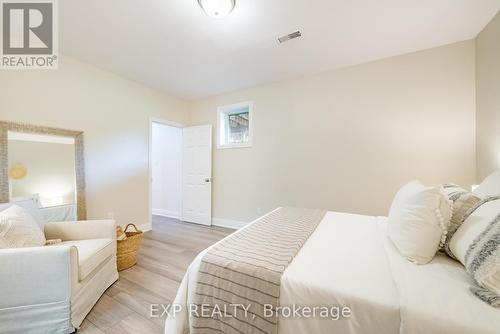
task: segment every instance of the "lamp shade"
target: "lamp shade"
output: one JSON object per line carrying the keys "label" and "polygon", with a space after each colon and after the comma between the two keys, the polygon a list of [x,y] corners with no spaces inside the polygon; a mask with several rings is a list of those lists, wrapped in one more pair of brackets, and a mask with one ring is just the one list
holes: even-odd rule
{"label": "lamp shade", "polygon": [[27,172],[28,172],[26,167],[24,165],[18,164],[14,164],[9,170],[9,176],[14,180],[20,180],[27,176]]}

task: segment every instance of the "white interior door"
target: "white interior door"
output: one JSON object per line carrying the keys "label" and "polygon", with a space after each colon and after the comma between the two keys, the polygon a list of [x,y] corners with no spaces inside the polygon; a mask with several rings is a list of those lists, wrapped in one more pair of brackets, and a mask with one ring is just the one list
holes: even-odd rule
{"label": "white interior door", "polygon": [[203,125],[183,128],[183,164],[182,168],[183,172],[182,183],[182,220],[188,222],[196,223],[206,225],[211,225],[211,185],[212,163],[212,125]]}

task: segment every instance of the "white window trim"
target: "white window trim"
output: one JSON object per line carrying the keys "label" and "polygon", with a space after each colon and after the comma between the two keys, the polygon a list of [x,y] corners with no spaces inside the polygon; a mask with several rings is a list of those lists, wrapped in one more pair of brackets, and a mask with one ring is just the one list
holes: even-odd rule
{"label": "white window trim", "polygon": [[[217,112],[217,133],[216,131],[217,139],[217,149],[240,148],[247,148],[252,147],[253,133],[253,104],[252,100],[247,102],[243,102],[235,104],[218,107]],[[221,116],[231,110],[243,108],[244,107],[248,107],[249,113],[249,127],[248,142],[244,143],[221,144],[222,139],[221,136],[221,131],[222,122],[223,118]]]}

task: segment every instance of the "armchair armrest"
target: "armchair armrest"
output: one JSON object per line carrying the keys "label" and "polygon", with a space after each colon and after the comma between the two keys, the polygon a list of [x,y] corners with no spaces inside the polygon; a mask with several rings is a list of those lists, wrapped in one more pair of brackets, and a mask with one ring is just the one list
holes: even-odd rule
{"label": "armchair armrest", "polygon": [[70,299],[71,285],[71,252],[75,252],[74,257],[76,259],[76,249],[66,246],[47,246],[45,247],[37,247],[6,249],[0,249],[0,268],[2,268],[0,275],[0,309],[14,308],[20,306],[35,305],[60,302],[69,303]]}
{"label": "armchair armrest", "polygon": [[92,220],[88,221],[60,222],[44,224],[44,232],[47,239],[62,239],[63,241],[74,240],[80,240],[106,238],[116,239],[116,222],[113,220]]}

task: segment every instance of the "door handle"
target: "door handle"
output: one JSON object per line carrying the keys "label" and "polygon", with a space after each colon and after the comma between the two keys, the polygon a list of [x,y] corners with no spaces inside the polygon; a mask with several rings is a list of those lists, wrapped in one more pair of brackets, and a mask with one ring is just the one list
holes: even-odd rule
{"label": "door handle", "polygon": [[210,178],[206,178],[205,181],[205,183],[210,183],[211,181],[211,179]]}

